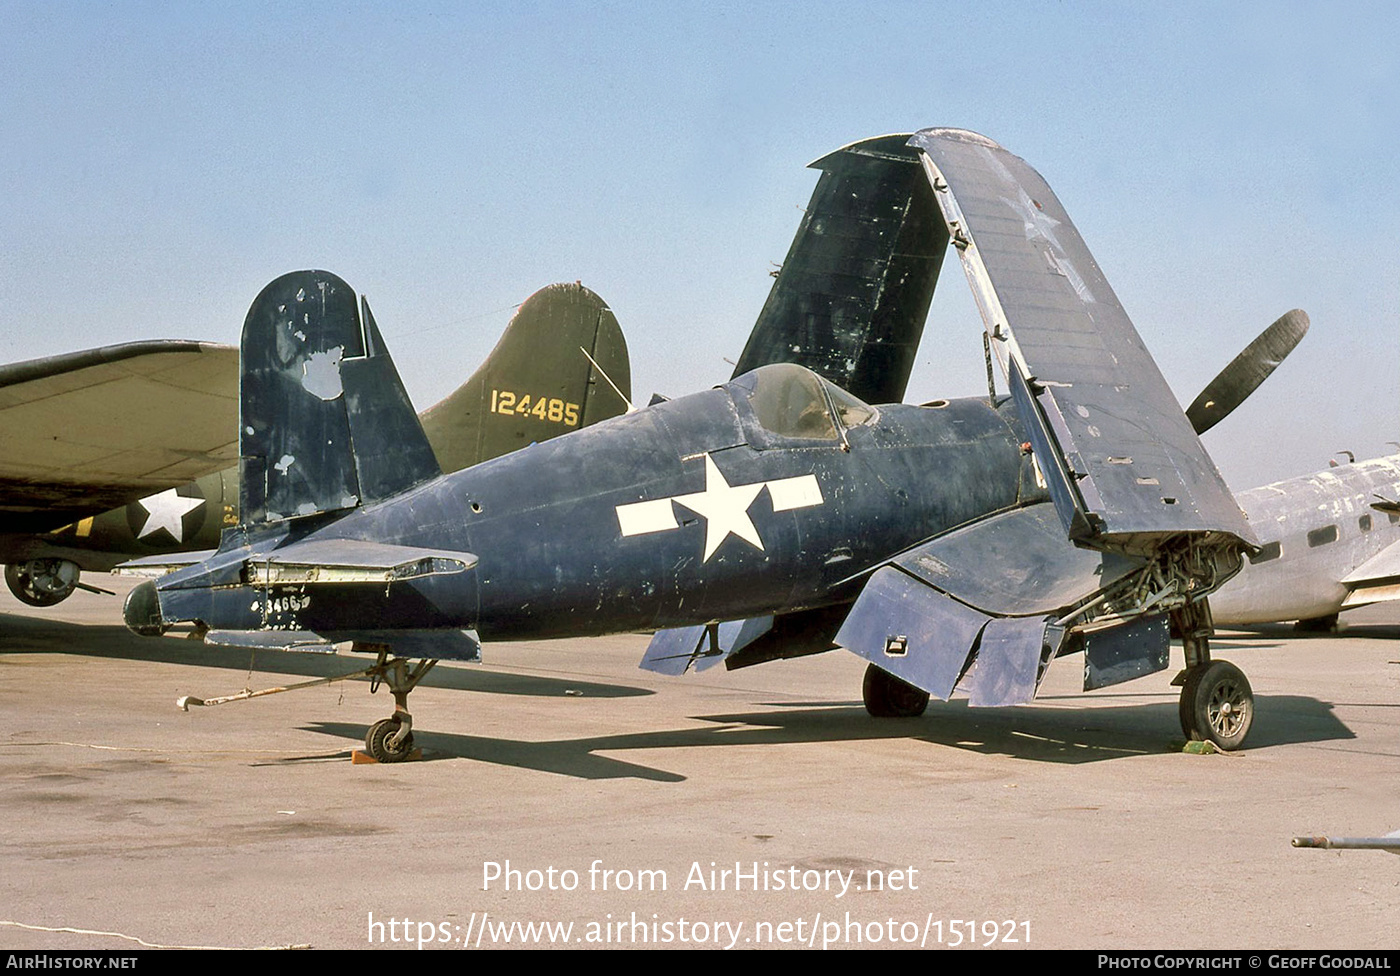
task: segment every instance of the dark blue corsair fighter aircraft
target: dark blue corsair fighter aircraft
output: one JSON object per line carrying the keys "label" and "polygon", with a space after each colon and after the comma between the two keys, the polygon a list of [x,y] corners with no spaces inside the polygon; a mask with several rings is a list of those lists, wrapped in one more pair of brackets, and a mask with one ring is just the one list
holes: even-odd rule
{"label": "dark blue corsair fighter aircraft", "polygon": [[[1236,749],[1249,729],[1253,695],[1238,668],[1210,657],[1208,595],[1237,572],[1255,542],[1245,519],[1069,218],[1037,172],[990,140],[964,130],[925,129],[894,153],[936,201],[937,224],[917,231],[926,248],[956,247],[984,317],[989,347],[1008,379],[1010,396],[873,406],[795,362],[769,362],[718,388],[661,403],[443,477],[372,318],[344,281],[322,271],[295,272],[271,283],[252,304],[243,332],[240,436],[242,521],[200,562],[141,561],[132,570],[171,570],[131,591],[125,621],[142,635],[192,621],[210,643],[272,648],[320,646],[348,641],[379,653],[371,672],[395,693],[395,714],[370,728],[366,747],[380,760],[404,759],[413,747],[406,695],[438,658],[479,659],[480,641],[549,638],[657,628],[643,666],[678,673],[724,660],[730,668],[842,646],[869,660],[863,698],[873,716],[912,716],[961,685],[978,707],[1029,702],[1054,657],[1083,650],[1087,690],[1167,668],[1170,632],[1185,644],[1181,717],[1185,733]],[[909,302],[928,306],[932,284]],[[887,267],[899,246],[881,243]]]}

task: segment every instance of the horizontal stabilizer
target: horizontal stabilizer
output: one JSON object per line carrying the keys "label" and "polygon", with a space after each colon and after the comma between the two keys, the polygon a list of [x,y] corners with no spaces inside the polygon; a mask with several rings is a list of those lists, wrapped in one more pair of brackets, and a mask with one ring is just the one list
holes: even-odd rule
{"label": "horizontal stabilizer", "polygon": [[1050,187],[1030,166],[988,138],[961,129],[931,129],[918,132],[909,143],[922,152],[925,168],[976,298],[992,347],[1006,375],[1068,537],[1095,547],[1150,552],[1178,533],[1223,534],[1219,546],[1232,550],[1255,541],[1247,522],[1089,250]]}
{"label": "horizontal stabilizer", "polygon": [[368,651],[380,646],[388,646],[398,656],[453,660],[475,663],[482,661],[481,643],[476,631],[455,629],[410,629],[406,630],[367,630],[326,632],[336,642],[351,641],[356,651]]}
{"label": "horizontal stabilizer", "polygon": [[371,650],[384,645],[400,656],[458,660],[480,663],[481,658],[481,643],[473,631],[421,629],[416,630],[364,631],[328,631],[324,632],[269,630],[246,631],[216,630],[208,632],[204,638],[206,644],[253,649],[332,652],[338,644],[349,643],[355,645],[351,650]]}
{"label": "horizontal stabilizer", "polygon": [[342,539],[318,539],[289,545],[248,559],[248,582],[256,585],[305,584],[384,583],[466,571],[476,565],[478,558],[471,553],[394,545],[360,540]]}
{"label": "horizontal stabilizer", "polygon": [[163,554],[139,558],[125,562],[114,568],[113,572],[119,575],[146,577],[158,577],[170,572],[200,563],[216,554],[214,549],[188,552]]}
{"label": "horizontal stabilizer", "polygon": [[334,642],[317,633],[306,631],[268,630],[251,631],[237,630],[211,630],[204,635],[204,642],[210,645],[267,650],[289,650],[331,652],[335,650]]}

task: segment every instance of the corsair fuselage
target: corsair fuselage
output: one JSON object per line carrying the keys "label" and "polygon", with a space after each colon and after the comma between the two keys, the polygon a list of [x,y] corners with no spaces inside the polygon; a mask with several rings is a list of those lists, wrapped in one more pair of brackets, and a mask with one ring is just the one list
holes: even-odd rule
{"label": "corsair fuselage", "polygon": [[[480,560],[471,570],[392,583],[368,595],[364,587],[305,587],[205,586],[212,578],[197,566],[161,581],[161,610],[165,621],[198,619],[214,629],[280,629],[327,633],[369,629],[476,629],[485,642],[661,628],[821,606],[854,599],[868,571],[909,546],[992,512],[1042,499],[1011,405],[981,398],[879,407],[803,400],[800,392],[777,390],[777,405],[762,402],[767,386],[790,375],[761,371],[719,388],[669,401],[441,478],[313,529],[316,519],[284,522],[285,539],[354,539],[472,553]],[[278,543],[251,539],[251,552]],[[249,555],[225,546],[229,561]]]}

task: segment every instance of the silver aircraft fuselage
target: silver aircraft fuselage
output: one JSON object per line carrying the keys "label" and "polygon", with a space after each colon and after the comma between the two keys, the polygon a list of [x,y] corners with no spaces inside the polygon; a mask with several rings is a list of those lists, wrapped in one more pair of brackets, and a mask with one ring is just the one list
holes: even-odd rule
{"label": "silver aircraft fuselage", "polygon": [[1342,581],[1386,548],[1400,541],[1400,516],[1373,509],[1371,504],[1400,498],[1400,454],[1348,464],[1245,491],[1236,496],[1263,548],[1235,577],[1210,598],[1212,613],[1217,624],[1246,624],[1325,617],[1369,601],[1359,594],[1348,600],[1355,588]]}

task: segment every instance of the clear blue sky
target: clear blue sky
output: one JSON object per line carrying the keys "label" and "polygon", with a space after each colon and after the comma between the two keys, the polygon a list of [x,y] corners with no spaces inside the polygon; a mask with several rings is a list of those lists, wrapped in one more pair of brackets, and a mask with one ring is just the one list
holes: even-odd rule
{"label": "clear blue sky", "polygon": [[[268,279],[293,268],[326,267],[368,294],[416,404],[428,406],[469,374],[494,343],[513,305],[549,281],[580,279],[608,299],[629,337],[636,394],[681,394],[725,381],[784,255],[816,178],[805,164],[847,141],[944,124],[980,130],[1031,162],[1057,192],[1184,403],[1262,327],[1293,306],[1308,310],[1314,327],[1302,346],[1250,402],[1206,439],[1230,485],[1241,488],[1322,467],[1335,450],[1382,454],[1400,434],[1400,9],[1389,3],[681,3],[111,4],[0,1],[0,176],[0,362],[158,335],[235,342],[249,302]],[[950,255],[925,337],[910,397],[974,395],[983,389],[979,323],[959,268]]]}

